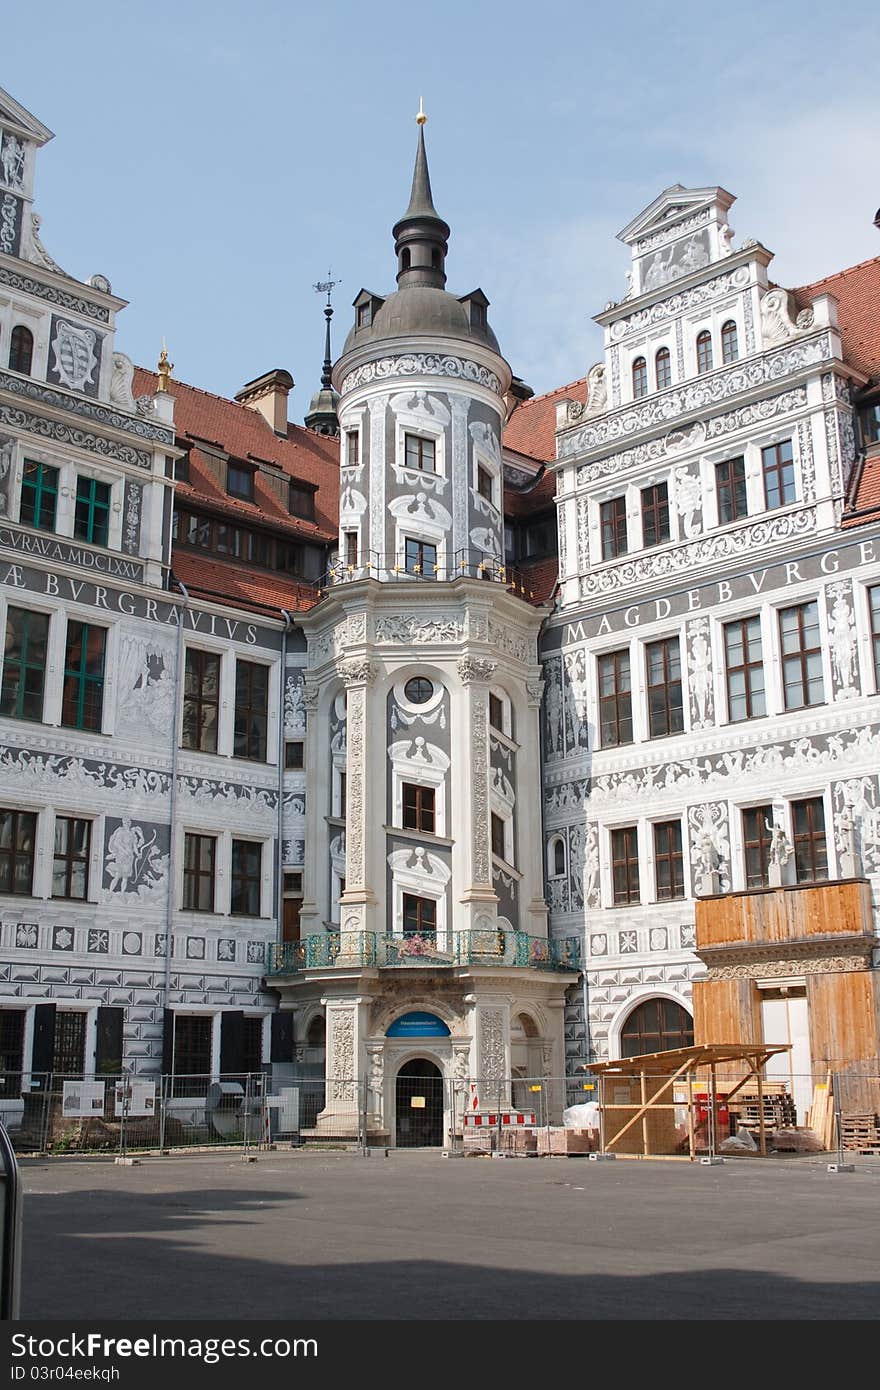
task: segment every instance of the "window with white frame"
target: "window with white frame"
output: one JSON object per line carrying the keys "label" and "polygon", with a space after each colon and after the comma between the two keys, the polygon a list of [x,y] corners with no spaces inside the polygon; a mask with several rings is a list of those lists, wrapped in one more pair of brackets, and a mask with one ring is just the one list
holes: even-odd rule
{"label": "window with white frame", "polygon": [[547,872],[549,878],[554,879],[565,877],[567,866],[567,860],[565,838],[561,835],[554,835],[549,839],[547,851]]}

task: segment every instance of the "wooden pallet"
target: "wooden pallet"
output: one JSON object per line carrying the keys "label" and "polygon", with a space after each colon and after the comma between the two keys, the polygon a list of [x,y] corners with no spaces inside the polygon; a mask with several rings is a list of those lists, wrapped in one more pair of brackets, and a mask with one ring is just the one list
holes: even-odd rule
{"label": "wooden pallet", "polygon": [[842,1115],[841,1120],[841,1147],[847,1151],[871,1154],[880,1154],[880,1119],[875,1113]]}

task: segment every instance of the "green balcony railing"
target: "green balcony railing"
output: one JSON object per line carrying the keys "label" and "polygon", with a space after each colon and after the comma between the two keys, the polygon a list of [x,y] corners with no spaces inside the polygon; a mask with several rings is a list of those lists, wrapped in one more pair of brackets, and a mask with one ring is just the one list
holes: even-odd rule
{"label": "green balcony railing", "polygon": [[412,934],[381,936],[369,932],[342,936],[337,932],[313,934],[298,942],[274,944],[269,947],[266,974],[270,976],[295,974],[312,969],[375,966],[379,968],[437,968],[476,965],[578,972],[580,968],[580,940],[576,937],[554,940],[530,936],[525,932],[493,930],[453,932],[448,950],[442,937],[439,943],[427,936]]}

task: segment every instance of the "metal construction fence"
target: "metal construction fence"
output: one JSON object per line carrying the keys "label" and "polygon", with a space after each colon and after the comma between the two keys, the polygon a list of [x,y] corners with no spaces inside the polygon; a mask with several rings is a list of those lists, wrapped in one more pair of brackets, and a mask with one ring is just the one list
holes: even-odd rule
{"label": "metal construction fence", "polygon": [[127,1154],[218,1147],[255,1151],[275,1146],[342,1146],[360,1151],[437,1149],[453,1155],[574,1156],[710,1160],[773,1153],[880,1154],[880,1075],[858,1070],[828,1073],[823,1082],[806,1075],[746,1076],[743,1071],[678,1077],[668,1071],[547,1077],[475,1078],[443,1075],[436,1066],[415,1062],[393,1073],[381,1067],[364,1078],[310,1078],[265,1070],[237,1075],[74,1077],[56,1074],[0,1074],[0,1118],[19,1154]]}

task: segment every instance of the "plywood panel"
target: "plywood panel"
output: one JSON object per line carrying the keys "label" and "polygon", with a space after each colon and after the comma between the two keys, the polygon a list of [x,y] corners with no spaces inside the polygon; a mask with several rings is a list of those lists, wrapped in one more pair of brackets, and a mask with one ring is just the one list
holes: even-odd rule
{"label": "plywood panel", "polygon": [[864,881],[855,880],[817,885],[803,885],[730,894],[696,901],[696,930],[697,948],[746,943],[784,943],[819,936],[872,933],[871,887]]}
{"label": "plywood panel", "polygon": [[743,979],[695,981],[692,987],[695,1044],[742,1043],[748,1044],[762,1041],[759,993],[751,980]]}
{"label": "plywood panel", "polygon": [[880,1022],[880,973],[874,971],[846,972],[807,975],[806,980],[810,1027],[810,1046],[815,1082],[824,1081],[826,1071],[845,1070],[847,1063],[857,1061],[871,1062],[880,1074],[880,1047],[878,1043],[878,1026]]}

